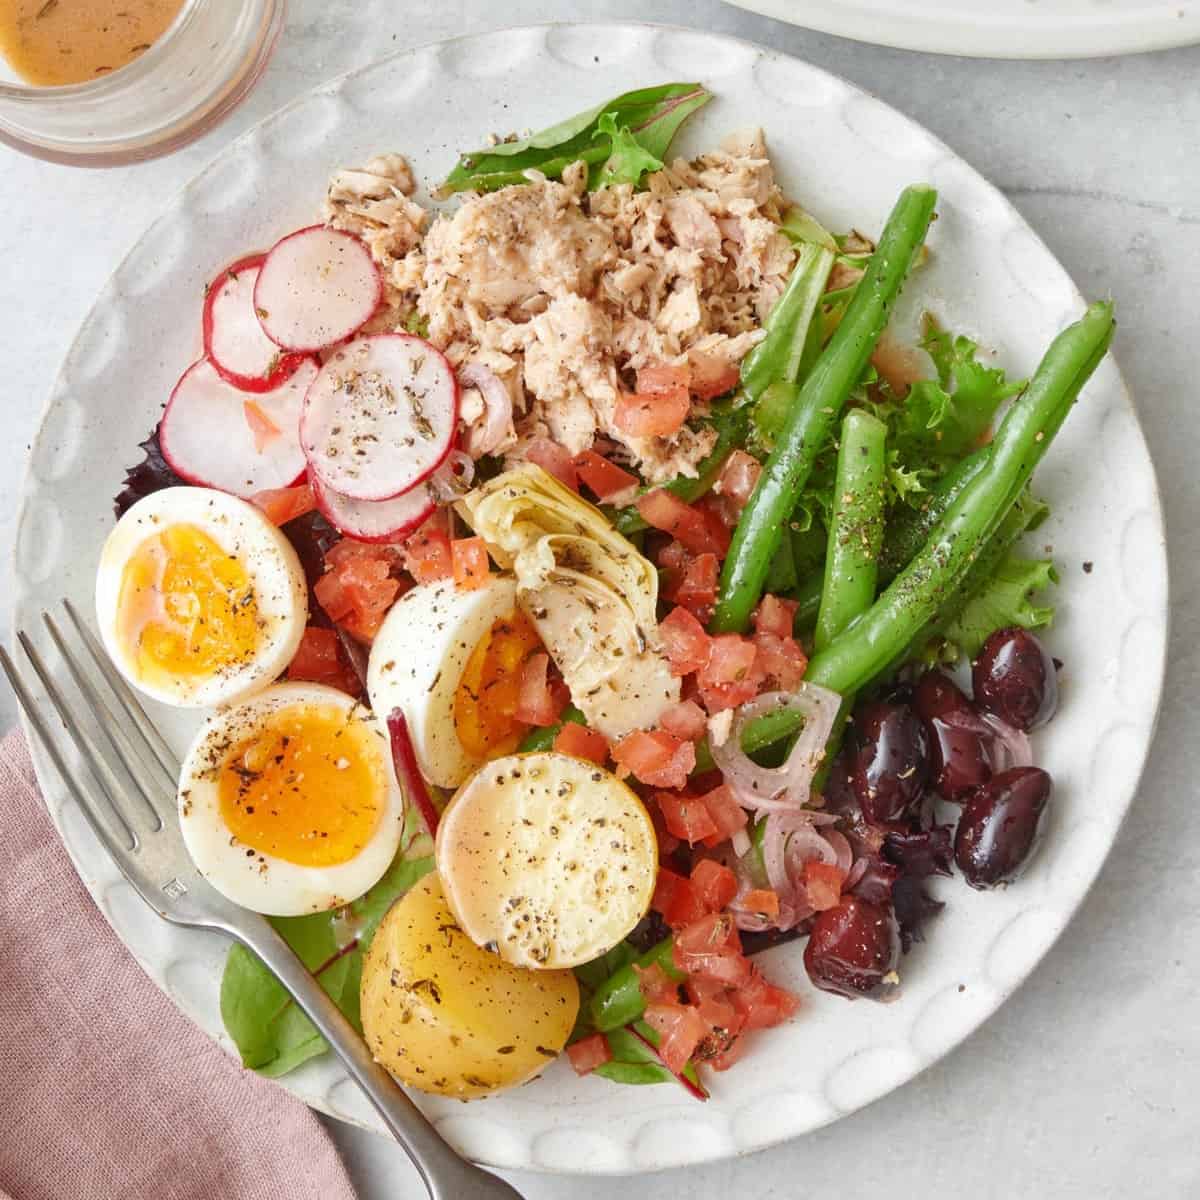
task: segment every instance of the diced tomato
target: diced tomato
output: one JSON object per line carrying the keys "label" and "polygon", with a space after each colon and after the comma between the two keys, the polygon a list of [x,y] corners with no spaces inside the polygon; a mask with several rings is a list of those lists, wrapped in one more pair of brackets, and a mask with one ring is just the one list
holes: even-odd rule
{"label": "diced tomato", "polygon": [[803,678],[808,662],[807,656],[796,641],[790,636],[780,637],[772,633],[759,632],[754,635],[753,641],[758,650],[757,664],[764,677],[764,681],[768,689],[790,692],[795,691]]}
{"label": "diced tomato", "polygon": [[739,1061],[747,1047],[746,1039],[740,1036],[736,1036],[729,1040],[723,1049],[707,1058],[705,1063],[717,1071],[726,1071]]}
{"label": "diced tomato", "polygon": [[766,981],[755,968],[751,975],[732,995],[733,1005],[743,1020],[745,1030],[762,1029],[777,1025],[790,1018],[799,1008],[799,1000],[795,995]]}
{"label": "diced tomato", "polygon": [[273,524],[279,526],[315,510],[315,502],[310,486],[306,483],[295,487],[263,490],[251,497],[251,503],[260,508]]}
{"label": "diced tomato", "polygon": [[638,485],[638,478],[592,450],[585,450],[574,457],[573,464],[579,479],[586,486],[602,501]]}
{"label": "diced tomato", "polygon": [[736,634],[724,634],[712,639],[712,645],[709,661],[698,673],[697,680],[703,702],[710,713],[737,706],[753,698],[765,676],[758,662],[758,650],[755,643]]}
{"label": "diced tomato", "polygon": [[634,963],[633,968],[638,978],[640,990],[647,1003],[678,1003],[678,984],[659,963],[653,963],[648,967],[643,968]]}
{"label": "diced tomato", "polygon": [[731,526],[736,524],[736,519],[731,522],[726,519],[719,497],[710,494],[703,497],[693,506],[704,522],[710,545],[718,558],[723,559],[728,552],[731,541]]}
{"label": "diced tomato", "polygon": [[750,498],[757,484],[762,468],[758,460],[743,450],[738,449],[733,451],[726,460],[714,485],[714,491],[728,501],[735,515],[741,511]]}
{"label": "diced tomato", "polygon": [[736,387],[740,379],[739,367],[723,356],[695,352],[690,355],[690,389],[693,395],[701,399],[712,399],[722,395]]}
{"label": "diced tomato", "polygon": [[683,1071],[700,1041],[708,1032],[708,1028],[697,1010],[691,1006],[676,1004],[652,1004],[647,1006],[644,1016],[646,1023],[660,1035],[658,1053],[669,1070],[677,1074]]}
{"label": "diced tomato", "polygon": [[547,437],[538,437],[531,440],[525,451],[525,457],[527,461],[537,464],[572,490],[578,491],[578,484],[576,470],[571,454],[566,448]]}
{"label": "diced tomato", "polygon": [[557,722],[569,699],[565,689],[560,684],[556,688],[549,676],[550,659],[546,653],[535,653],[526,660],[522,667],[520,681],[520,689],[515,712],[517,719],[529,725],[548,726]]}
{"label": "diced tomato", "polygon": [[706,911],[689,879],[665,867],[660,866],[651,906],[661,914],[668,927],[678,930],[688,927],[706,915]]}
{"label": "diced tomato", "polygon": [[636,375],[636,385],[638,393],[653,393],[670,392],[681,388],[687,390],[691,387],[692,379],[691,369],[687,363],[680,364],[655,364],[641,368]]}
{"label": "diced tomato", "polygon": [[575,722],[566,721],[553,741],[553,748],[556,752],[592,761],[601,766],[605,765],[609,756],[609,743],[602,733]]}
{"label": "diced tomato", "polygon": [[716,598],[719,575],[719,566],[715,554],[700,554],[688,564],[671,597],[679,605],[689,610],[701,621],[707,621]]}
{"label": "diced tomato", "polygon": [[674,788],[683,787],[696,762],[694,745],[663,731],[639,731],[628,734],[613,746],[612,753],[614,761],[636,777],[642,783],[657,787]]}
{"label": "diced tomato", "polygon": [[789,600],[770,594],[765,594],[753,614],[754,625],[756,633],[768,633],[783,638],[789,638],[793,636],[795,614],[798,607],[798,601]]}
{"label": "diced tomato", "polygon": [[333,629],[309,626],[305,630],[295,655],[287,670],[287,680],[322,683],[356,697],[361,693],[361,684],[353,669],[343,659],[337,634]]}
{"label": "diced tomato", "polygon": [[653,392],[619,393],[612,419],[619,430],[632,437],[663,437],[673,435],[683,426],[691,407],[690,396],[684,387]]}
{"label": "diced tomato", "polygon": [[664,570],[682,573],[692,561],[692,557],[678,541],[669,540],[658,550],[655,559],[658,566]]}
{"label": "diced tomato", "polygon": [[388,610],[402,591],[401,581],[392,577],[391,571],[396,561],[395,548],[341,539],[326,555],[327,572],[314,584],[314,595],[327,616],[360,641],[370,642],[378,631]]}
{"label": "diced tomato", "polygon": [[669,534],[693,554],[700,555],[707,554],[722,555],[728,546],[728,535],[725,531],[723,538],[715,534],[704,512],[688,504],[664,488],[658,488],[639,497],[635,504],[639,513],[648,524]]}
{"label": "diced tomato", "polygon": [[659,719],[660,728],[676,737],[693,742],[698,740],[704,735],[706,728],[706,717],[704,712],[694,701],[689,699],[675,704],[664,710]]}
{"label": "diced tomato", "polygon": [[475,590],[486,585],[489,575],[489,560],[486,545],[482,537],[455,539],[451,544],[451,555],[453,575],[456,587],[462,590]]}
{"label": "diced tomato", "polygon": [[691,875],[692,882],[703,903],[714,913],[719,913],[725,910],[736,896],[738,885],[737,879],[732,870],[726,866],[710,859],[700,859],[693,868]]}
{"label": "diced tomato", "polygon": [[742,1019],[734,1007],[727,988],[710,980],[697,977],[688,977],[685,986],[688,997],[710,1028],[736,1034],[742,1026]]}
{"label": "diced tomato", "polygon": [[840,901],[842,886],[846,877],[844,872],[837,866],[817,860],[811,860],[803,864],[803,879],[805,890],[809,903],[815,910],[822,911],[836,907]]}
{"label": "diced tomato", "polygon": [[669,857],[680,846],[680,840],[667,830],[665,820],[661,811],[656,805],[649,805],[648,810],[655,832],[656,842],[660,857]]}
{"label": "diced tomato", "polygon": [[716,833],[716,828],[701,798],[674,792],[657,792],[655,799],[663,813],[668,831],[693,846]]}
{"label": "diced tomato", "polygon": [[707,664],[710,652],[711,640],[695,615],[685,608],[676,606],[658,625],[673,675],[681,676],[699,670]]}
{"label": "diced tomato", "polygon": [[744,828],[749,820],[747,814],[737,801],[730,786],[721,784],[703,795],[702,799],[716,828],[716,832],[706,845],[715,846],[727,840],[736,832]]}
{"label": "diced tomato", "polygon": [[453,562],[449,534],[432,522],[427,522],[404,543],[404,566],[420,585],[452,577],[453,573]]}
{"label": "diced tomato", "polygon": [[602,1064],[611,1060],[613,1056],[606,1037],[603,1033],[596,1033],[581,1039],[567,1046],[566,1052],[572,1067],[579,1076],[588,1074]]}
{"label": "diced tomato", "polygon": [[753,889],[746,892],[741,901],[741,905],[748,911],[772,919],[778,917],[780,909],[779,895],[773,889]]}
{"label": "diced tomato", "polygon": [[252,434],[256,451],[261,454],[264,449],[283,432],[258,403],[251,399],[246,399],[243,403],[244,416]]}
{"label": "diced tomato", "polygon": [[751,965],[742,953],[740,940],[732,915],[728,913],[713,914],[709,913],[677,932],[673,952],[674,966],[690,975],[701,977],[730,987],[739,986],[750,977]]}

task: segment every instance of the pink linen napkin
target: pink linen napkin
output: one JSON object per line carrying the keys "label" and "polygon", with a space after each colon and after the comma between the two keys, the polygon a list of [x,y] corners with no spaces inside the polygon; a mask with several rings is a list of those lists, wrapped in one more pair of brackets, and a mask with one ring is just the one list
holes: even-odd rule
{"label": "pink linen napkin", "polygon": [[354,1192],[334,1146],[314,1115],[282,1089],[244,1070],[172,1006],[116,938],[79,880],[44,808],[22,733],[15,731],[0,742],[0,1200],[311,1200],[353,1200]]}

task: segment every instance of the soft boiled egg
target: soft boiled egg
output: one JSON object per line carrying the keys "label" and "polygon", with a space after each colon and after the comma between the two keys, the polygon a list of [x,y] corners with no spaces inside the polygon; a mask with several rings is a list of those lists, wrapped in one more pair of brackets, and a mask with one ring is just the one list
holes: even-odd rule
{"label": "soft boiled egg", "polygon": [[418,586],[403,595],[389,612],[372,645],[366,682],[373,709],[384,718],[398,707],[407,720],[421,771],[437,787],[457,787],[480,763],[515,750],[528,728],[515,715],[520,693],[521,667],[542,646],[533,624],[518,607],[513,578],[492,574],[484,586],[471,590],[457,588],[451,579]]}
{"label": "soft boiled egg", "polygon": [[131,507],[112,530],[102,549],[96,580],[97,622],[107,651],[127,681],[154,699],[176,706],[201,707],[236,701],[269,684],[284,671],[300,644],[307,618],[307,590],[303,571],[293,546],[260,510],[245,501],[211,489],[180,486],[154,492]]}
{"label": "soft boiled egg", "polygon": [[615,775],[585,760],[558,753],[529,753],[500,758],[479,769],[452,799],[438,824],[435,859],[446,899],[464,932],[478,945],[498,953],[507,963],[528,968],[568,968],[593,960],[620,942],[647,912],[657,879],[658,849],[651,819],[637,795]]}
{"label": "soft boiled egg", "polygon": [[184,841],[199,871],[225,896],[242,906],[267,915],[295,916],[339,907],[362,895],[380,879],[396,855],[401,840],[404,815],[403,796],[395,779],[386,732],[364,706],[340,691],[313,683],[276,684],[241,704],[218,712],[201,728],[182,765],[178,797]]}

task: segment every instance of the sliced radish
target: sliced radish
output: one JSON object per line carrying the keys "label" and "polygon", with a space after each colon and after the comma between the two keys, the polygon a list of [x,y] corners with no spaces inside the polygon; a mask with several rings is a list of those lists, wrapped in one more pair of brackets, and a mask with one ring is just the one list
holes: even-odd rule
{"label": "sliced radish", "polygon": [[254,291],[260,268],[267,255],[259,253],[242,258],[225,268],[208,287],[203,310],[202,327],[205,353],[219,373],[229,382],[241,390],[256,393],[274,391],[304,360],[304,355],[285,354],[263,331],[254,308]]}
{"label": "sliced radish", "polygon": [[266,255],[254,287],[253,305],[262,329],[275,345],[289,351],[315,352],[351,337],[375,312],[382,298],[382,279],[367,246],[354,235],[322,226],[311,226],[282,238]]}
{"label": "sliced radish", "polygon": [[311,471],[329,488],[349,498],[376,501],[400,496],[431,475],[451,451],[458,413],[459,391],[455,374],[446,359],[429,343],[409,334],[377,334],[359,338],[331,353],[305,398],[300,430],[301,442]]}
{"label": "sliced radish", "polygon": [[158,429],[162,451],[169,465],[188,482],[222,490],[247,499],[259,491],[289,486],[303,476],[306,464],[299,440],[299,419],[305,392],[319,374],[316,362],[306,358],[277,389],[249,396],[222,377],[209,359],[201,359],[188,368],[175,386]]}
{"label": "sliced radish", "polygon": [[381,501],[364,501],[352,499],[328,488],[315,476],[310,476],[313,497],[321,514],[341,533],[356,540],[373,543],[400,542],[426,519],[437,508],[427,484],[423,482],[401,496]]}

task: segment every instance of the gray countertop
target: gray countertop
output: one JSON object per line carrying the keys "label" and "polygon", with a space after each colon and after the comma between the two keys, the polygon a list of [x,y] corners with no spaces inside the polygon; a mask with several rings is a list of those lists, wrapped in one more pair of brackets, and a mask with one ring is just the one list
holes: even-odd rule
{"label": "gray countertop", "polygon": [[[1166,505],[1174,616],[1162,717],[1147,773],[1112,856],[1080,913],[1024,988],[985,1026],[939,1065],[889,1097],[809,1137],[747,1159],[627,1181],[516,1177],[529,1200],[569,1195],[578,1200],[622,1197],[634,1186],[645,1200],[841,1196],[1128,1197],[1144,1189],[1168,1198],[1200,1195],[1200,1091],[1192,1080],[1200,1054],[1200,924],[1200,811],[1194,779],[1200,759],[1187,692],[1198,678],[1200,555],[1198,472],[1197,367],[1200,357],[1200,47],[1125,59],[1029,63],[951,59],[875,48],[783,26],[709,0],[510,0],[502,8],[472,0],[293,0],[291,18],[268,74],[243,107],[219,130],[168,160],[110,172],[83,172],[27,160],[0,148],[0,300],[6,361],[0,395],[8,436],[0,445],[0,543],[10,548],[24,457],[57,365],[109,272],[170,195],[239,132],[312,84],[397,48],[500,25],[559,19],[625,18],[698,26],[769,44],[846,76],[925,124],[1006,192],[1090,296],[1119,299],[1117,353],[1145,425]],[[424,1195],[401,1151],[378,1137],[332,1126],[364,1200]],[[8,627],[11,595],[0,585],[0,620]],[[6,725],[15,715],[6,690],[0,708]]]}

